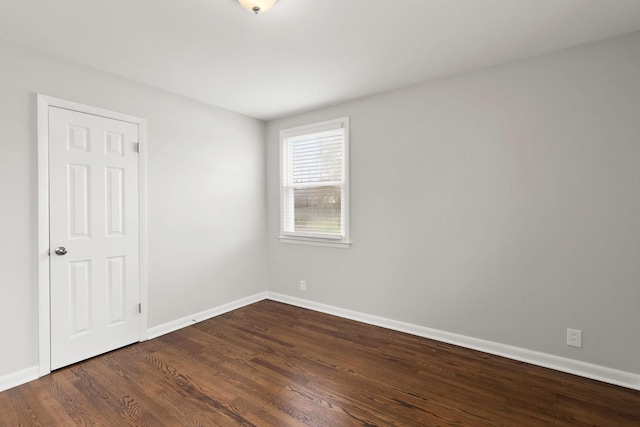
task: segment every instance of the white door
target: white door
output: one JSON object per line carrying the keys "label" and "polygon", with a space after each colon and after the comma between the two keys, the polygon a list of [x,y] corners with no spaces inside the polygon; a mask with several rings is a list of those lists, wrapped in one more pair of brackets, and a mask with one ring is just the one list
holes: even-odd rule
{"label": "white door", "polygon": [[49,106],[50,236],[51,369],[56,369],[132,343],[140,340],[139,301],[138,160],[136,145],[138,138],[138,126],[131,123]]}

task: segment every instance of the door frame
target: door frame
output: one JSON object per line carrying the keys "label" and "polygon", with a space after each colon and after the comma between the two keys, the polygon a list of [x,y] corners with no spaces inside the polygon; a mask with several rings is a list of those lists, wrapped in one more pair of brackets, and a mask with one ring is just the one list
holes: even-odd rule
{"label": "door frame", "polygon": [[56,107],[136,124],[138,127],[140,150],[138,157],[139,231],[139,275],[141,312],[139,342],[148,339],[147,323],[148,317],[148,293],[147,192],[146,119],[41,94],[37,94],[37,107],[38,199],[38,310],[39,377],[51,373],[51,330],[50,307],[50,258],[49,254],[50,244],[49,169],[49,107]]}

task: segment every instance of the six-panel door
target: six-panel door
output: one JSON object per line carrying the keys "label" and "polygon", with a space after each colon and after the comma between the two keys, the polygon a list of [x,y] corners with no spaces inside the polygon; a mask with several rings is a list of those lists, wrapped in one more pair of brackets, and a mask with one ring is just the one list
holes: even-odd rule
{"label": "six-panel door", "polygon": [[51,368],[56,369],[138,341],[140,337],[138,305],[139,300],[138,183],[138,157],[135,147],[138,137],[138,128],[135,124],[50,106],[49,113],[50,229],[51,264]]}

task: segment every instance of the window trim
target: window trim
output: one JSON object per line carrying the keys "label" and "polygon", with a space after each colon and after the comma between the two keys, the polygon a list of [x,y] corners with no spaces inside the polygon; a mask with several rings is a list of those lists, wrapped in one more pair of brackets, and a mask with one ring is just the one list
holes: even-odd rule
{"label": "window trim", "polygon": [[[280,130],[279,135],[279,182],[280,188],[279,193],[280,201],[279,205],[280,225],[280,232],[279,239],[281,243],[344,248],[349,248],[351,244],[350,237],[349,182],[349,116],[340,118],[291,128]],[[315,233],[285,232],[285,218],[284,211],[285,207],[284,166],[283,160],[285,140],[290,138],[344,128],[343,151],[343,183],[341,204],[342,208],[342,220],[343,236],[313,234]]]}

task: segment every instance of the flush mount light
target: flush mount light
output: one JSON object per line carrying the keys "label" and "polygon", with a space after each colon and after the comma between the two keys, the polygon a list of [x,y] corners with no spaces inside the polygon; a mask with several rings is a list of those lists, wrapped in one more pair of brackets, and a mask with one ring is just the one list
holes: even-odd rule
{"label": "flush mount light", "polygon": [[257,14],[261,12],[264,12],[270,9],[278,0],[238,0],[242,7]]}

